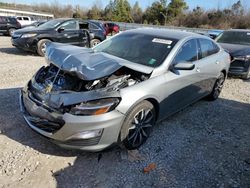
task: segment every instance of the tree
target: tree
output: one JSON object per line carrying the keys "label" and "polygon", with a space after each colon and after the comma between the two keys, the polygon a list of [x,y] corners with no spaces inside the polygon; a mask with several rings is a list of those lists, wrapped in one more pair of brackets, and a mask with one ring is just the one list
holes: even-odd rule
{"label": "tree", "polygon": [[244,9],[242,5],[240,0],[239,1],[238,0],[236,4],[235,2],[232,6],[232,13],[236,16],[243,16],[244,12]]}
{"label": "tree", "polygon": [[183,0],[171,0],[171,1],[168,6],[167,14],[168,16],[168,20],[170,20],[179,16],[183,14],[184,10],[188,9],[188,7],[185,1]]}
{"label": "tree", "polygon": [[132,22],[133,20],[131,14],[131,7],[128,1],[126,0],[115,0],[113,1],[111,0],[107,6],[105,8],[104,14],[106,19],[109,20],[123,22]]}
{"label": "tree", "polygon": [[97,5],[93,5],[91,9],[89,10],[87,14],[88,18],[88,19],[92,19],[97,20],[101,18],[101,14],[102,10],[97,7]]}
{"label": "tree", "polygon": [[134,5],[132,9],[132,13],[130,14],[132,14],[132,18],[135,23],[142,23],[142,18],[143,14],[142,10],[139,5],[138,1],[136,1],[136,3]]}
{"label": "tree", "polygon": [[152,24],[156,23],[159,24],[163,24],[165,23],[165,19],[164,16],[165,16],[167,11],[167,7],[166,5],[167,1],[165,0],[160,0],[160,1],[153,2],[151,6],[147,8],[144,14],[143,18],[148,21],[148,22]]}

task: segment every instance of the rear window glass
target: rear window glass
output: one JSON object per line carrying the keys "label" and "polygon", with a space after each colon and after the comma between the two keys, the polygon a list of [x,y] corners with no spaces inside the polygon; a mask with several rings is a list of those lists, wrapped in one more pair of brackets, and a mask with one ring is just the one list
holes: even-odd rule
{"label": "rear window glass", "polygon": [[23,20],[28,21],[30,19],[27,17],[23,17]]}
{"label": "rear window glass", "polygon": [[182,62],[192,62],[197,60],[198,58],[198,50],[197,41],[196,39],[192,39],[188,41],[184,44],[183,45],[178,52],[173,62],[174,64]]}
{"label": "rear window glass", "polygon": [[223,32],[217,39],[217,42],[222,43],[238,44],[243,45],[250,45],[250,32],[240,31],[225,31],[227,32]]}
{"label": "rear window glass", "polygon": [[217,53],[219,51],[219,47],[213,42],[211,40],[203,39],[199,39],[200,44],[201,48],[201,57],[204,58],[213,54]]}

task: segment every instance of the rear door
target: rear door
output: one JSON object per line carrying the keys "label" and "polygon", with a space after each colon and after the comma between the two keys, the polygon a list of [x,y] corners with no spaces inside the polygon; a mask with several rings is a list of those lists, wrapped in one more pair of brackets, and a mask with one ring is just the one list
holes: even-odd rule
{"label": "rear door", "polygon": [[201,73],[200,74],[202,80],[200,84],[201,90],[204,95],[209,94],[211,91],[218,76],[220,72],[220,63],[221,63],[219,58],[218,53],[220,49],[213,41],[209,39],[201,38],[202,39],[198,39],[199,43],[199,61],[197,61],[196,66],[197,71]]}
{"label": "rear door", "polygon": [[[59,27],[57,36],[58,38],[58,42],[71,44],[76,45],[82,44],[80,43],[82,42],[81,33],[79,27],[78,21],[74,20],[70,20],[65,22]],[[62,28],[64,29],[60,31],[60,28]]]}

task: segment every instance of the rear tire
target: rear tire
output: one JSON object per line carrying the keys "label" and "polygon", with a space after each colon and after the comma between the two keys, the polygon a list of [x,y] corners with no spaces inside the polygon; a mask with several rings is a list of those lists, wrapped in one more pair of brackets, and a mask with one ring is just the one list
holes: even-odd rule
{"label": "rear tire", "polygon": [[91,47],[93,47],[100,43],[101,41],[98,39],[93,39],[90,41]]}
{"label": "rear tire", "polygon": [[37,53],[41,56],[43,57],[45,54],[46,46],[46,42],[50,42],[50,40],[48,39],[40,39],[42,40],[38,41],[37,46]]}
{"label": "rear tire", "polygon": [[136,106],[130,111],[127,114],[124,122],[120,132],[120,139],[125,147],[129,150],[137,149],[138,148],[143,144],[145,143],[148,138],[155,123],[156,117],[155,109],[154,108],[153,104],[147,101],[143,101]]}
{"label": "rear tire", "polygon": [[224,81],[225,81],[225,77],[224,73],[221,72],[220,75],[216,81],[213,88],[212,92],[208,95],[206,99],[210,101],[214,101],[214,100],[218,99],[219,96],[223,87]]}

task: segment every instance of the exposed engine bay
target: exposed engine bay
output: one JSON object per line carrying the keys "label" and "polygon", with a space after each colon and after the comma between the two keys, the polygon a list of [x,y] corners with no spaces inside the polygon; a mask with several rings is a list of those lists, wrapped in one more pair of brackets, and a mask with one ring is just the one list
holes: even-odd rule
{"label": "exposed engine bay", "polygon": [[95,90],[99,89],[104,88],[108,91],[117,91],[123,88],[134,85],[142,81],[146,80],[149,76],[132,70],[128,68],[123,67],[112,74],[96,80],[92,80],[88,81],[78,78],[77,75],[72,75],[72,73],[61,70],[57,67],[51,64],[49,66],[41,68],[35,77],[36,82],[43,88],[47,91],[44,92],[63,91],[72,91],[79,92]]}

